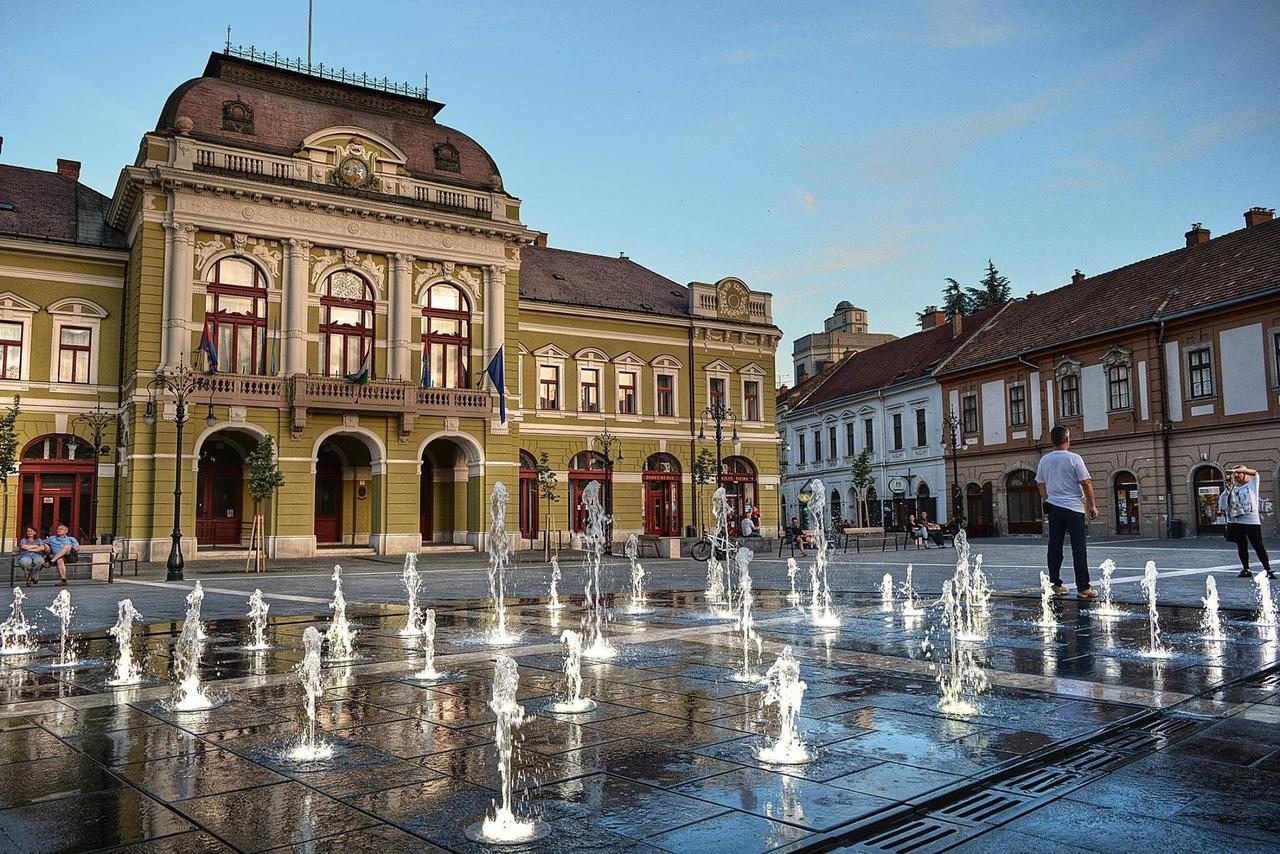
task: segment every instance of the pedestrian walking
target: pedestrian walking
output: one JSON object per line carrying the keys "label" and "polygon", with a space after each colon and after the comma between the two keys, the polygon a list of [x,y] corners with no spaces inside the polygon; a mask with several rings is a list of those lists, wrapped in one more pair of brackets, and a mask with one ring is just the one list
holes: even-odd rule
{"label": "pedestrian walking", "polygon": [[1060,579],[1065,537],[1070,537],[1077,594],[1078,599],[1096,598],[1098,594],[1090,582],[1086,546],[1087,519],[1098,519],[1098,513],[1090,475],[1082,458],[1070,450],[1070,431],[1065,425],[1056,425],[1049,434],[1055,449],[1041,457],[1036,474],[1036,480],[1049,524],[1049,539],[1047,557],[1049,575],[1055,595],[1062,596],[1068,591]]}
{"label": "pedestrian walking", "polygon": [[1257,471],[1242,465],[1231,468],[1227,488],[1219,495],[1219,511],[1227,520],[1225,536],[1227,540],[1236,544],[1242,569],[1238,577],[1249,578],[1253,575],[1250,569],[1248,548],[1251,544],[1269,580],[1276,577],[1270,566],[1269,558],[1262,539],[1259,490],[1260,478]]}

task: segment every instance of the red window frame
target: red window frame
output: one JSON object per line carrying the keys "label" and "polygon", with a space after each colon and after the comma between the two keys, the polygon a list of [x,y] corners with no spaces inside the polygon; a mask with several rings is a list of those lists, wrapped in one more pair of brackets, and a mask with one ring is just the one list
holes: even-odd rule
{"label": "red window frame", "polygon": [[1,321],[0,325],[16,327],[18,334],[18,340],[0,340],[0,378],[11,380],[21,379],[22,361],[22,352],[25,341],[25,330],[22,323],[15,321]]}
{"label": "red window frame", "polygon": [[[93,329],[89,327],[66,325],[59,329],[58,383],[70,383],[87,384],[90,380],[92,343]],[[89,342],[84,345],[67,344],[62,336],[68,331],[85,332],[89,337]],[[63,374],[63,352],[71,352],[71,377],[66,379]],[[77,379],[81,367],[83,367],[83,379]]]}
{"label": "red window frame", "polygon": [[580,368],[580,396],[579,405],[582,412],[596,413],[600,412],[600,376],[601,370],[597,368]]}
{"label": "red window frame", "polygon": [[[430,388],[469,388],[470,328],[470,303],[465,291],[453,284],[442,281],[428,289],[421,322],[423,356],[430,371]],[[435,331],[433,319],[457,324],[458,334]],[[443,305],[437,304],[449,290],[456,294],[456,300],[450,299]],[[452,373],[447,368],[453,355],[455,369]]]}
{"label": "red window frame", "polygon": [[[364,278],[350,271],[342,270],[330,274],[326,279],[324,293],[320,300],[322,313],[320,331],[324,343],[322,371],[324,376],[347,376],[358,372],[367,359],[374,342],[374,311],[375,307],[371,286]],[[349,273],[361,283],[363,295],[362,299],[351,299],[333,295],[333,276]],[[332,320],[335,308],[357,310],[360,314],[359,325],[351,325]],[[334,345],[341,347],[340,369],[336,375],[332,370]],[[353,363],[350,358],[350,348],[354,343],[359,349],[358,357]],[[370,379],[374,374],[373,360],[370,359]]]}
{"label": "red window frame", "polygon": [[722,408],[725,404],[727,382],[724,378],[712,377],[709,383],[709,402],[713,408]]}
{"label": "red window frame", "polygon": [[[744,400],[745,420],[752,422],[758,422],[760,419],[759,396],[759,381],[748,380],[744,382]],[[835,455],[834,450],[831,455],[834,459]]]}
{"label": "red window frame", "polygon": [[[560,369],[558,365],[545,365],[538,365],[538,408],[547,411],[559,411],[561,407],[559,399]],[[550,370],[553,376],[549,379],[544,379],[543,374],[544,369]]]}
{"label": "red window frame", "polygon": [[633,415],[637,413],[637,374],[633,371],[618,371],[618,413]]}
{"label": "red window frame", "polygon": [[[215,263],[206,286],[206,315],[218,354],[219,370],[224,373],[265,374],[267,311],[266,277],[256,265],[242,258],[231,256]],[[222,282],[222,265],[231,260],[247,265],[253,271],[253,286]],[[229,310],[222,303],[224,297],[252,300],[252,315]],[[248,327],[250,341],[248,359],[242,358],[240,329]],[[243,366],[250,368],[247,372],[239,369]]]}
{"label": "red window frame", "polygon": [[661,417],[674,417],[674,404],[675,386],[674,377],[669,374],[657,374],[656,379],[656,401],[657,415]]}

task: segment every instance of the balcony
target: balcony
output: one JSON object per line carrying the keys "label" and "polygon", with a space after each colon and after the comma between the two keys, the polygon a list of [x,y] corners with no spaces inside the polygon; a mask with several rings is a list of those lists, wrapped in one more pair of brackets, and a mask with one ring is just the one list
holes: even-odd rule
{"label": "balcony", "polygon": [[303,375],[286,378],[254,375],[216,374],[203,378],[203,389],[210,393],[210,402],[215,405],[291,408],[294,434],[305,428],[308,411],[395,415],[400,416],[402,434],[411,432],[415,417],[487,417],[492,408],[490,392],[466,389],[422,388],[412,383],[392,381],[374,381],[363,384],[355,384],[343,378]]}

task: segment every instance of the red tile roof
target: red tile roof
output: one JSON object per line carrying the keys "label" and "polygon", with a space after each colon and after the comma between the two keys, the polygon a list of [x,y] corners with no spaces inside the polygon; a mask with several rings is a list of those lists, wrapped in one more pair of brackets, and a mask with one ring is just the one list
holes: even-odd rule
{"label": "red tile roof", "polygon": [[9,165],[0,165],[0,234],[110,248],[127,248],[124,235],[106,224],[105,213],[110,202],[108,198],[86,186],[54,172]]}
{"label": "red tile roof", "polygon": [[545,247],[529,246],[522,249],[519,292],[522,299],[681,317],[688,317],[688,289],[626,258],[616,258]]}
{"label": "red tile roof", "polygon": [[1280,288],[1280,219],[1222,235],[1198,246],[1186,247],[1069,284],[1049,292],[1014,301],[983,332],[963,345],[939,369],[940,376],[1121,328]]}
{"label": "red tile roof", "polygon": [[988,309],[963,318],[961,334],[956,336],[950,323],[899,338],[847,356],[825,377],[820,374],[796,389],[804,396],[790,396],[792,413],[838,399],[927,377],[939,362],[972,337],[997,313],[999,309]]}

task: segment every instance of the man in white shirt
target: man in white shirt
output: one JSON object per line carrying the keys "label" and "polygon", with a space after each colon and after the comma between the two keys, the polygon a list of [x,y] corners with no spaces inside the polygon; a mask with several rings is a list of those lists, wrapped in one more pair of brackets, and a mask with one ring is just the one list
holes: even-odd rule
{"label": "man in white shirt", "polygon": [[1049,434],[1055,450],[1041,457],[1037,470],[1036,479],[1049,523],[1048,570],[1055,595],[1065,595],[1068,589],[1062,584],[1061,573],[1065,537],[1070,535],[1077,595],[1079,599],[1095,598],[1099,593],[1091,587],[1086,550],[1087,519],[1098,519],[1098,514],[1091,478],[1082,458],[1070,450],[1070,432],[1064,425],[1056,425]]}

